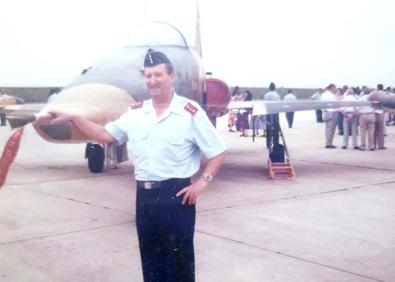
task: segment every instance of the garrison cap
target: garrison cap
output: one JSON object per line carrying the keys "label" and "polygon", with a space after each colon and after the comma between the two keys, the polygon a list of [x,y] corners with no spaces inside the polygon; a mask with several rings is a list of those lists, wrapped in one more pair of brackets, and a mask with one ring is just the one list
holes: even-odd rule
{"label": "garrison cap", "polygon": [[148,49],[144,60],[144,67],[152,67],[161,64],[167,64],[172,65],[172,64],[165,54],[161,52],[153,50],[154,49]]}

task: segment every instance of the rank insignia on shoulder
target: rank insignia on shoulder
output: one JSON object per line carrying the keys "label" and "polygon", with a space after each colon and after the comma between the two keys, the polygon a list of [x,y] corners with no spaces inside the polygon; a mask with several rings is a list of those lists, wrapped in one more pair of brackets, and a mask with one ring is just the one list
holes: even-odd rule
{"label": "rank insignia on shoulder", "polygon": [[142,107],[143,105],[143,101],[137,101],[139,102],[135,102],[131,104],[130,108],[133,109],[138,109]]}
{"label": "rank insignia on shoulder", "polygon": [[197,108],[193,105],[190,103],[188,103],[184,108],[186,111],[190,112],[193,116],[198,112],[198,108]]}

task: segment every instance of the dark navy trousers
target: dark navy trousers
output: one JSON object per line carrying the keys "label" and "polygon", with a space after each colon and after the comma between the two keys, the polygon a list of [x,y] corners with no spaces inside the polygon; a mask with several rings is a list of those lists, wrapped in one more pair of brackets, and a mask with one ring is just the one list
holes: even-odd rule
{"label": "dark navy trousers", "polygon": [[182,196],[176,197],[177,192],[191,183],[189,179],[186,180],[166,181],[162,188],[146,189],[137,185],[136,210],[136,223],[139,242],[144,282],[184,282],[195,281],[194,247],[193,242],[195,222],[195,205],[181,205]]}

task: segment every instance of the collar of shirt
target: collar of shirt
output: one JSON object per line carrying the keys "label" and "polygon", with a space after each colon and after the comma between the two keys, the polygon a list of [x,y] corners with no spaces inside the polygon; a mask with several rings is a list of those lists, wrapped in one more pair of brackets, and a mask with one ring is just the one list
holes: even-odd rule
{"label": "collar of shirt", "polygon": [[[177,114],[182,114],[183,112],[183,108],[179,106],[182,102],[182,100],[180,96],[174,92],[173,91],[173,96],[171,101],[168,107],[162,115],[158,118],[158,122],[166,118],[172,113]],[[152,99],[151,99],[147,101],[147,105],[144,109],[144,113],[154,115],[156,118],[156,113],[154,108],[153,106]]]}

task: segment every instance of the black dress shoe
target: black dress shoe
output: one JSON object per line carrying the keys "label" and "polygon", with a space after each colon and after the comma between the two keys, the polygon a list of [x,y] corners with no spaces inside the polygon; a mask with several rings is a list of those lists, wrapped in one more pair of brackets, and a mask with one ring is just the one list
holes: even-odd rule
{"label": "black dress shoe", "polygon": [[333,145],[326,145],[325,148],[332,149],[337,148]]}
{"label": "black dress shoe", "polygon": [[346,146],[342,146],[342,149],[347,149],[347,147]]}
{"label": "black dress shoe", "polygon": [[356,150],[360,150],[360,147],[356,146],[352,149]]}

